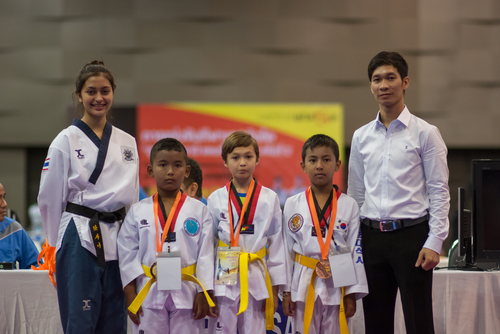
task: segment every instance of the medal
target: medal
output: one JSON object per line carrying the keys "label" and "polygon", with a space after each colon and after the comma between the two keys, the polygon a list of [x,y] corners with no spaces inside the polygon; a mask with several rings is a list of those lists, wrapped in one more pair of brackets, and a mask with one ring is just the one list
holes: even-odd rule
{"label": "medal", "polygon": [[157,275],[157,264],[156,262],[152,264],[150,268],[150,272],[153,279],[156,279]]}
{"label": "medal", "polygon": [[321,278],[322,279],[328,279],[332,276],[330,264],[328,260],[319,260],[321,261],[317,262],[315,270],[317,274],[317,276]]}

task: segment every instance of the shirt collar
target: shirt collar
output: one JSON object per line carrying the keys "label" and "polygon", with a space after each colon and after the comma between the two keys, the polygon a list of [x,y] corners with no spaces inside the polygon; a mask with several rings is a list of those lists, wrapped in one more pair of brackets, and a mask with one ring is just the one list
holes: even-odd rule
{"label": "shirt collar", "polygon": [[[406,127],[408,127],[408,125],[410,121],[411,115],[406,105],[405,106],[403,110],[400,114],[396,120],[398,121]],[[378,124],[385,127],[380,118],[380,109],[377,114],[376,119],[377,124]]]}

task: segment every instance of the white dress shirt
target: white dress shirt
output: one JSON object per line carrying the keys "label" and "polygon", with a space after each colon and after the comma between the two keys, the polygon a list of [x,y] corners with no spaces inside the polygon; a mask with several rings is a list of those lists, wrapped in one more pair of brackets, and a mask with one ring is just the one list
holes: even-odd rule
{"label": "white dress shirt", "polygon": [[413,219],[421,217],[429,213],[429,235],[424,246],[440,254],[443,241],[447,237],[449,225],[448,215],[450,198],[448,183],[449,173],[447,165],[447,149],[438,128],[411,114],[406,106],[398,118],[390,123],[388,130],[380,120],[380,111],[375,120],[356,130],[353,136],[349,164],[348,195],[354,198],[360,207],[360,217],[377,220],[394,219]]}

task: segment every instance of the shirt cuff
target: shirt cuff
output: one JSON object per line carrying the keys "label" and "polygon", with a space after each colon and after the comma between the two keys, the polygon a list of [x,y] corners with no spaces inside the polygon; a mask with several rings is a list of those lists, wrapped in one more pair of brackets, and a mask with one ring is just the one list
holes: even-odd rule
{"label": "shirt cuff", "polygon": [[438,254],[440,254],[441,253],[443,241],[432,235],[429,235],[423,247],[426,248],[430,249],[434,251]]}

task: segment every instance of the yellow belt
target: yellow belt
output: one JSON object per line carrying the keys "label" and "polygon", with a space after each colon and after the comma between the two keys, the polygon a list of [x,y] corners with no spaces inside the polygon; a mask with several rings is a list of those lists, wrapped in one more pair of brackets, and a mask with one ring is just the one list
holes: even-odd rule
{"label": "yellow belt", "polygon": [[[269,296],[266,300],[265,315],[266,313],[266,329],[271,331],[274,327],[274,304],[272,287],[270,277],[263,259],[266,255],[266,249],[265,247],[254,254],[241,252],[239,260],[240,284],[240,306],[238,315],[244,312],[248,306],[248,264],[255,261],[260,261],[264,268],[266,275],[266,285]],[[218,246],[221,247],[229,247],[219,239]]]}
{"label": "yellow belt", "polygon": [[[315,259],[296,253],[295,260],[298,263],[304,266],[313,270],[306,298],[306,304],[304,314],[304,326],[303,333],[308,334],[312,317],[314,307],[315,297],[314,281],[317,276],[316,270],[316,265],[320,260]],[[343,297],[344,297],[345,290],[342,286],[342,294],[339,315],[340,330],[341,334],[347,334],[349,333],[345,314]]]}
{"label": "yellow belt", "polygon": [[[152,275],[149,267],[142,265],[146,276],[150,278],[143,288],[141,290],[132,303],[128,308],[129,311],[135,314],[137,313],[139,309],[147,295],[152,285],[156,280]],[[196,272],[196,263],[181,269],[181,279],[184,280],[193,282],[197,284],[202,288],[206,298],[210,307],[214,307],[215,305],[205,289],[199,280],[194,276],[193,276]]]}

